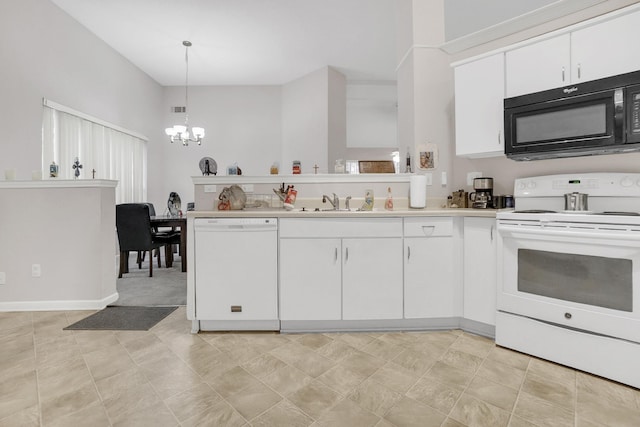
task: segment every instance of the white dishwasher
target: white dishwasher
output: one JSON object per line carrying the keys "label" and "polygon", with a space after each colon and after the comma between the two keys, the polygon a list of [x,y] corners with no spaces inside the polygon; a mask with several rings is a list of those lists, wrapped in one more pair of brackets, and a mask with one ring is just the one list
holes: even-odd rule
{"label": "white dishwasher", "polygon": [[195,317],[199,321],[201,330],[279,330],[278,307],[278,238],[277,234],[278,223],[276,218],[196,218],[194,222],[195,300]]}

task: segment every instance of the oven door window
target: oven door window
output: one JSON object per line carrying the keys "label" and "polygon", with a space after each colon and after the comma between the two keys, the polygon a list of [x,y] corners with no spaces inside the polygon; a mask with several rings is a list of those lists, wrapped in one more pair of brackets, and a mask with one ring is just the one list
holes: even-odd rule
{"label": "oven door window", "polygon": [[517,283],[518,291],[550,298],[629,312],[633,311],[633,285],[632,281],[633,269],[632,260],[577,254],[553,252],[519,248],[517,257],[518,263]]}

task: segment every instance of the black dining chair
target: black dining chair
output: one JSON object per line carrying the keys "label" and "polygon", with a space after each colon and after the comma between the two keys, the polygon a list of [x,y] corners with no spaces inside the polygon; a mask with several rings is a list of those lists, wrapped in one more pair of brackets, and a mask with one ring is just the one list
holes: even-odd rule
{"label": "black dining chair", "polygon": [[[155,237],[161,239],[177,241],[179,244],[180,231],[176,231],[174,227],[160,229],[156,226],[152,226],[152,231]],[[143,203],[149,207],[149,213],[150,217],[156,217],[156,212],[153,203],[147,202]],[[146,251],[138,251],[137,261],[140,265],[145,259]],[[171,267],[172,265],[173,257],[169,260],[165,257],[166,263],[166,267]],[[160,250],[156,248],[155,254],[158,258],[158,264],[160,267]],[[173,250],[173,243],[171,247]]]}
{"label": "black dining chair", "polygon": [[[116,225],[118,238],[120,249],[120,265],[118,278],[121,278],[123,274],[128,272],[128,262],[129,252],[134,251],[144,252],[149,251],[150,255],[149,270],[149,277],[153,277],[153,259],[152,255],[154,249],[165,248],[165,260],[168,268],[173,262],[172,245],[179,241],[179,235],[156,235],[151,226],[149,211],[149,205],[142,203],[126,203],[116,205]],[[138,257],[138,265],[141,269],[142,257]],[[160,256],[158,256],[158,267],[160,267]]]}

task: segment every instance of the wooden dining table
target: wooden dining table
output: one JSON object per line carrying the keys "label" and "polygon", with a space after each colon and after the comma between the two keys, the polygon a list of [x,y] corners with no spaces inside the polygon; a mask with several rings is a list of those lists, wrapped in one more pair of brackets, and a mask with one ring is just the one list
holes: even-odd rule
{"label": "wooden dining table", "polygon": [[186,216],[151,216],[150,218],[152,227],[176,227],[180,229],[180,248],[181,266],[182,272],[187,272],[187,245],[186,247],[187,239],[187,220]]}

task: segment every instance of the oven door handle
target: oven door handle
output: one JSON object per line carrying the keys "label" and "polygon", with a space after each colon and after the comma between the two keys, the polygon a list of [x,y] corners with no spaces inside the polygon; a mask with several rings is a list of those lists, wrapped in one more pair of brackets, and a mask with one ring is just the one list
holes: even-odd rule
{"label": "oven door handle", "polygon": [[529,229],[516,227],[499,226],[498,231],[500,235],[515,238],[526,238],[547,236],[560,237],[567,239],[576,238],[604,239],[624,241],[636,241],[640,246],[640,228],[634,227],[635,234],[633,231],[616,230],[616,232],[609,232],[601,230],[595,230],[594,232],[584,231],[576,231],[575,229],[565,228],[557,230],[552,230],[548,228],[538,227]]}

